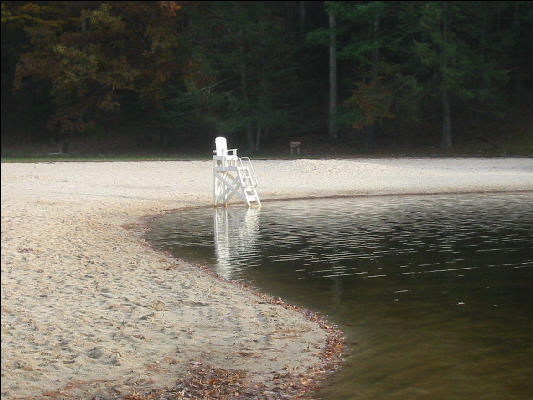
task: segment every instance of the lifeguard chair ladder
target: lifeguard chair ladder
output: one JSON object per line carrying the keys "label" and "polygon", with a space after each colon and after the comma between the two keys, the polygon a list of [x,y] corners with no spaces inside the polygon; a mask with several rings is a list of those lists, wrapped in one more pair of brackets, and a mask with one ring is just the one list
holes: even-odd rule
{"label": "lifeguard chair ladder", "polygon": [[216,150],[214,150],[213,163],[213,192],[214,206],[222,205],[226,206],[230,198],[235,195],[248,204],[248,207],[260,207],[261,203],[256,189],[257,185],[257,180],[255,172],[249,157],[237,157],[237,149],[227,149],[227,142],[225,137],[216,137],[215,142]]}

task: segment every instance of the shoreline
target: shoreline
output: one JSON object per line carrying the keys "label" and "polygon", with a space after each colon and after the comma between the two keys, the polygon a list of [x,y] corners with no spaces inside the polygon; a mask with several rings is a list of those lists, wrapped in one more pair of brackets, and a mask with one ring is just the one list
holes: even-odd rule
{"label": "shoreline", "polygon": [[[271,304],[275,304],[303,315],[308,319],[319,324],[322,329],[326,331],[328,344],[320,356],[321,363],[308,367],[308,371],[295,375],[288,373],[277,379],[278,386],[284,388],[283,392],[266,390],[274,398],[280,394],[301,398],[311,398],[312,392],[318,391],[329,375],[342,368],[343,359],[346,344],[344,333],[340,327],[328,320],[328,316],[297,306],[290,305],[281,298],[276,298],[247,283],[228,280],[207,266],[191,262],[182,258],[177,259],[183,261],[196,267],[220,281],[225,281],[249,291],[251,295],[258,297]],[[451,192],[384,194],[342,195],[330,195],[314,197],[281,198],[277,199],[263,199],[261,203],[282,202],[287,201],[377,197],[459,195],[531,193],[533,189],[525,190],[497,191],[499,190]],[[143,217],[142,229],[139,233],[144,237],[154,220],[163,215],[182,212],[195,209],[212,209],[213,205],[203,205],[167,210],[157,215]],[[265,388],[261,386],[257,392],[248,387],[245,396],[265,396]],[[177,258],[168,251],[154,248],[150,243],[145,243],[150,247],[171,257]],[[210,387],[199,389],[197,393],[200,397]],[[232,202],[231,207],[239,206]],[[197,387],[203,386],[201,380]],[[177,385],[183,385],[183,381]],[[206,371],[201,371],[204,375]]]}
{"label": "shoreline", "polygon": [[[533,192],[533,187],[532,189],[516,190],[518,189],[508,190],[497,190],[475,191],[465,191],[433,192],[421,193],[417,192],[409,193],[404,193],[364,194],[329,195],[298,197],[274,198],[261,199],[262,203],[293,201],[306,200],[318,200],[354,198],[385,197],[416,196],[463,195],[490,194],[507,193],[505,194],[520,193],[528,193]],[[215,207],[212,205],[204,205],[200,206],[194,206],[179,208],[165,210],[159,215],[148,215],[144,217],[152,220],[164,214],[184,211],[196,209],[211,208]],[[230,203],[229,206],[237,206],[241,203]]]}
{"label": "shoreline", "polygon": [[[211,161],[157,162],[136,162],[2,163],[2,398],[68,397],[87,398],[110,393],[117,396],[175,387],[178,379],[184,385],[197,374],[218,374],[251,385],[267,383],[269,387],[256,387],[268,396],[278,395],[271,390],[284,385],[280,378],[290,372],[312,386],[302,374],[323,362],[320,355],[328,352],[328,337],[312,315],[310,319],[288,304],[286,309],[275,299],[256,298],[246,289],[218,279],[195,266],[152,249],[143,240],[139,227],[152,216],[187,207],[209,206],[211,194]],[[475,191],[479,192],[533,190],[533,158],[506,159],[394,159],[253,161],[260,180],[259,193],[262,198],[273,200],[322,197],[420,194]],[[237,375],[228,375],[228,370],[239,371]]]}
{"label": "shoreline", "polygon": [[[238,387],[230,389],[239,389],[244,399],[255,398],[275,399],[282,398],[307,398],[319,389],[326,378],[342,367],[345,344],[344,332],[336,324],[329,321],[327,316],[302,307],[289,304],[284,299],[265,293],[248,283],[226,279],[208,266],[195,263],[172,255],[169,251],[155,248],[148,242],[143,239],[144,244],[155,251],[171,258],[176,259],[194,267],[216,280],[234,286],[247,292],[261,302],[283,308],[291,312],[298,313],[307,320],[318,325],[325,334],[324,346],[318,356],[318,362],[307,366],[305,370],[293,371],[289,368],[284,368],[284,372],[275,374],[272,379],[275,383],[274,387],[263,382],[251,382],[241,379],[246,378],[246,371],[239,371],[241,380]],[[187,387],[189,396],[194,395],[202,397],[208,392],[217,389],[217,385],[206,384],[204,379],[205,375],[216,375],[221,384],[231,386],[232,382],[224,382],[223,375],[235,373],[233,369],[223,370],[215,370],[208,364],[198,364],[194,363],[187,379],[195,380],[196,376],[200,377],[193,387],[189,387],[183,379],[179,379],[173,388],[160,389],[157,394],[173,393],[177,387]],[[168,213],[176,213],[194,209],[213,208],[212,204],[167,210],[155,215],[147,215],[140,218],[142,222],[135,226],[125,228],[135,230],[140,237],[144,238],[154,220]],[[241,398],[228,391],[226,395],[233,399]],[[291,200],[289,199],[270,200],[266,199],[265,202]],[[139,394],[139,400],[143,400],[143,394]]]}

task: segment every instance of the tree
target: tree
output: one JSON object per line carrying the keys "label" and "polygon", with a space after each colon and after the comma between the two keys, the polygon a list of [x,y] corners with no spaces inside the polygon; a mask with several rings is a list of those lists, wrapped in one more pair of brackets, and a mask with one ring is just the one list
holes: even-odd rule
{"label": "tree", "polygon": [[193,21],[188,30],[191,51],[190,62],[196,66],[196,74],[184,77],[183,82],[176,82],[173,98],[168,102],[168,114],[177,121],[185,117],[204,130],[234,136],[234,143],[243,138],[248,152],[259,151],[261,142],[273,129],[287,126],[290,110],[286,101],[286,94],[292,86],[291,79],[294,73],[291,43],[287,38],[287,28],[279,8],[269,7],[263,2],[245,5],[238,2],[213,2],[201,7],[186,7]]}
{"label": "tree", "polygon": [[336,119],[337,115],[337,70],[336,37],[336,18],[334,13],[330,11],[329,16],[329,88],[330,86],[329,95],[329,117],[328,132],[330,141],[333,141],[337,139]]}
{"label": "tree", "polygon": [[[33,51],[33,44],[30,33],[33,30],[41,32],[44,36],[49,32],[61,30],[72,21],[67,20],[66,13],[57,4],[47,3],[15,2],[2,2],[2,140],[9,135],[11,141],[24,125],[39,124],[44,124],[53,113],[53,109],[49,106],[49,98],[50,88],[49,84],[41,79],[42,74],[31,79],[25,90],[13,90],[18,76],[20,65],[20,60],[23,55]],[[20,118],[20,110],[24,110],[24,118]],[[42,42],[46,42],[43,37]]]}
{"label": "tree", "polygon": [[[400,43],[405,32],[398,28],[398,20],[395,14],[399,6],[389,3],[377,1],[378,2],[327,2],[328,14],[336,16],[337,24],[335,31],[337,38],[337,57],[342,66],[342,95],[340,100],[341,106],[336,123],[354,130],[365,132],[366,140],[365,150],[370,150],[377,129],[385,119],[394,118],[397,110],[399,115],[411,117],[417,113],[412,111],[416,106],[419,90],[416,80],[407,70],[405,63],[400,61],[404,58],[404,46]],[[322,31],[318,30],[307,36],[311,42],[320,43]],[[411,108],[410,112],[404,112],[407,108]]]}
{"label": "tree", "polygon": [[[414,55],[420,61],[420,73],[424,74],[426,93],[431,97],[434,92],[440,97],[442,118],[442,131],[441,148],[452,148],[452,115],[453,101],[457,100],[474,102],[493,111],[502,112],[504,102],[501,101],[508,78],[508,71],[500,65],[483,50],[486,43],[480,26],[485,23],[483,10],[484,4],[471,4],[460,2],[425,2],[418,7],[419,31],[412,50]],[[491,46],[499,46],[494,41]]]}
{"label": "tree", "polygon": [[29,78],[47,81],[51,86],[51,96],[55,106],[55,112],[48,121],[47,127],[65,137],[82,130],[98,121],[107,126],[108,116],[118,112],[124,97],[134,94],[143,109],[160,110],[165,96],[166,82],[180,69],[179,16],[180,6],[175,2],[162,2],[155,4],[144,2],[124,2],[116,3],[80,2],[76,3],[61,3],[39,6],[29,3],[20,8],[21,17],[28,15],[33,16],[26,28],[31,44],[31,50],[21,55],[16,71],[15,86],[20,89]]}
{"label": "tree", "polygon": [[371,150],[381,133],[401,134],[394,124],[406,120],[416,132],[420,120],[432,120],[436,116],[442,120],[442,147],[449,148],[458,137],[456,118],[491,118],[509,111],[509,98],[517,108],[525,102],[531,82],[533,7],[530,2],[401,2],[397,1],[293,2],[129,2],[2,2],[2,140],[6,135],[8,121],[29,121],[41,134],[48,125],[46,136],[60,135],[64,138],[80,132],[98,131],[109,135],[137,128],[139,144],[155,132],[162,146],[171,145],[174,136],[186,134],[204,139],[224,133],[237,145],[241,141],[248,151],[260,151],[263,143],[288,136],[304,139],[305,135],[318,133],[331,140],[361,142],[361,149]]}

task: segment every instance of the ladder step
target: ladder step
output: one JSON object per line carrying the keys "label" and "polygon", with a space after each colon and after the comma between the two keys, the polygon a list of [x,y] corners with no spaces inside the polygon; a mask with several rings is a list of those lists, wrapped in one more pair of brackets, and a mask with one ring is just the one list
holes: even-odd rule
{"label": "ladder step", "polygon": [[[244,199],[250,207],[252,202],[254,206],[260,206],[261,204],[256,188],[257,186],[257,180],[252,165],[243,165],[240,160],[226,169],[223,168],[224,164],[220,167],[215,166],[214,173],[216,174],[223,173],[218,177],[222,185],[221,193],[219,190],[221,186],[215,186],[215,190],[214,194],[215,202],[222,198],[226,202],[232,194],[234,194]],[[230,173],[223,174],[226,170]],[[235,172],[238,174],[235,176]]]}

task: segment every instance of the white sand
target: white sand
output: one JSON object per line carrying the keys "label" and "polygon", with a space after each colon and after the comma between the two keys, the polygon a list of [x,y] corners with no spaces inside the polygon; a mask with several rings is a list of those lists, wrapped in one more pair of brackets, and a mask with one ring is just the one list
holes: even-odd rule
{"label": "white sand", "polygon": [[[3,163],[1,174],[1,277],[2,373],[1,394],[3,399],[48,396],[90,398],[100,392],[131,393],[134,388],[170,387],[191,361],[208,362],[215,367],[246,369],[253,379],[267,381],[286,367],[302,371],[319,362],[318,354],[324,346],[325,332],[298,313],[261,302],[259,298],[236,286],[216,279],[197,268],[151,249],[142,240],[140,229],[144,216],[182,207],[208,205],[211,201],[211,161],[184,162],[42,163],[37,164]],[[262,199],[270,199],[342,195],[503,191],[533,190],[533,158],[507,159],[383,159],[254,161],[259,181],[259,192]]]}

